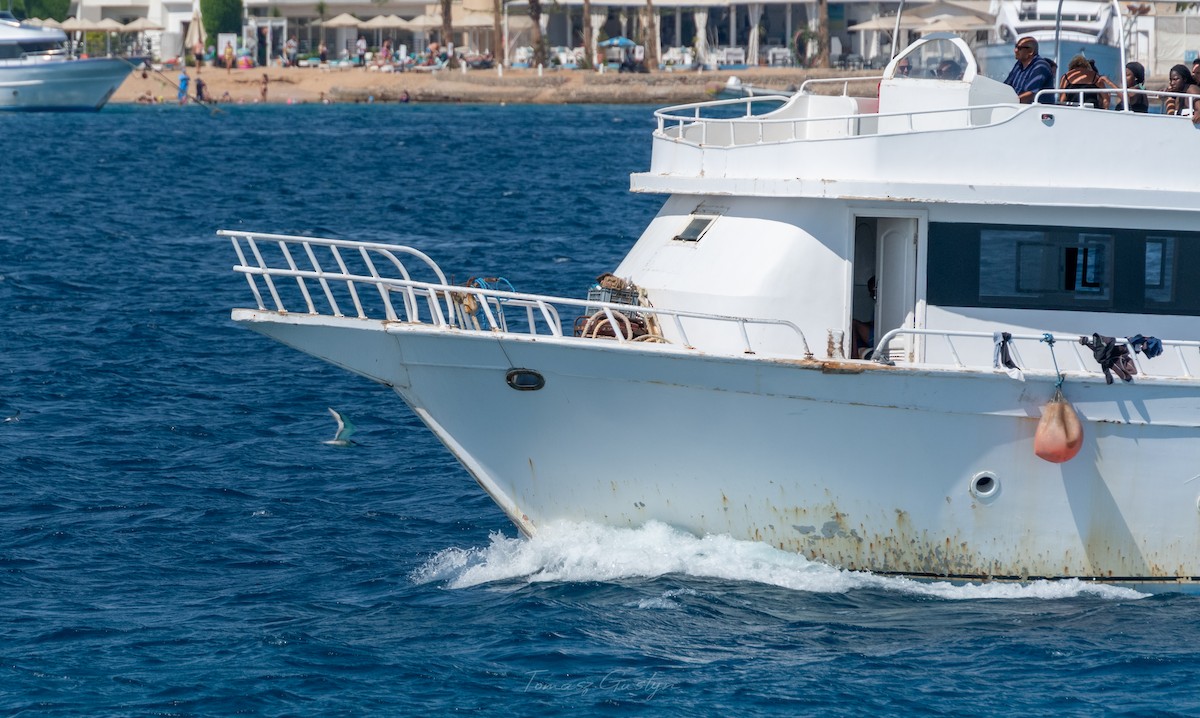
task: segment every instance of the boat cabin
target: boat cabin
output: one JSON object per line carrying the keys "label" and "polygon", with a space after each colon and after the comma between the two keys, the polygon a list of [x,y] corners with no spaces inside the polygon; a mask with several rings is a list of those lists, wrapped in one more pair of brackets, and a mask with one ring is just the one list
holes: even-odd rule
{"label": "boat cabin", "polygon": [[[1137,334],[1199,339],[1200,288],[1179,279],[1200,268],[1200,245],[1191,186],[1177,152],[1196,153],[1197,129],[1185,118],[1050,105],[1020,105],[1012,87],[982,75],[969,46],[955,34],[928,35],[892,60],[878,79],[878,97],[820,93],[835,83],[814,81],[765,112],[762,97],[660,110],[651,171],[632,177],[633,190],[672,195],[616,273],[631,278],[656,306],[791,322],[798,327],[815,358],[859,360],[878,347],[883,361],[991,368],[994,333],[1131,336]],[[1119,171],[1104,168],[1082,144],[1106,137],[1126,137],[1128,156],[1146,158]],[[759,353],[796,357],[805,351],[793,334],[775,326],[749,328]],[[697,320],[686,331],[690,344],[717,352],[731,350],[729,331]],[[1050,354],[1026,347],[1028,366],[1050,370]],[[855,341],[863,325],[870,327],[869,342]],[[882,347],[877,344],[891,330],[902,330]],[[746,113],[729,118],[739,104]]]}

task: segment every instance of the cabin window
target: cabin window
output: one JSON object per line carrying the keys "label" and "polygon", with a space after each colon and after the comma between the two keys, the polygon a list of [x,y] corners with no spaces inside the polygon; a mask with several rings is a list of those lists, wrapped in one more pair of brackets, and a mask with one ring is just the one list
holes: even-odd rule
{"label": "cabin window", "polygon": [[1175,238],[1167,236],[1148,236],[1145,245],[1145,298],[1148,303],[1168,304],[1174,300],[1175,266]]}
{"label": "cabin window", "polygon": [[682,231],[673,238],[674,240],[692,242],[698,242],[708,230],[718,217],[709,215],[692,215],[688,223]]}
{"label": "cabin window", "polygon": [[1177,277],[1200,272],[1200,233],[940,223],[929,225],[929,302],[941,306],[1023,308],[1163,314],[1200,315],[1200,288],[1177,282]]}
{"label": "cabin window", "polygon": [[1088,302],[1107,303],[1111,298],[1111,236],[1087,233],[1032,230],[982,229],[979,233],[980,260],[978,267],[980,300],[1036,304]]}

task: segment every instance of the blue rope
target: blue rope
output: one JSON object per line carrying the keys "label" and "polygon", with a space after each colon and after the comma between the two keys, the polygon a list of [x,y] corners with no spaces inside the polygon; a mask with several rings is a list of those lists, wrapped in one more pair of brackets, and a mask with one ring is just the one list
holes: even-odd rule
{"label": "blue rope", "polygon": [[1054,364],[1055,373],[1057,377],[1057,381],[1055,385],[1056,389],[1060,389],[1064,381],[1064,376],[1058,368],[1056,356],[1053,349],[1055,342],[1055,337],[1050,333],[1044,333],[1042,339],[1039,341],[1047,343],[1050,348],[1052,360]]}

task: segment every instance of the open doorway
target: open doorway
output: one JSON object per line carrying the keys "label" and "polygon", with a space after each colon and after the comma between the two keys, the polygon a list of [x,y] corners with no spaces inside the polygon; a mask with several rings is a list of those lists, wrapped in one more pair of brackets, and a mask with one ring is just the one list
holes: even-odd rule
{"label": "open doorway", "polygon": [[[919,326],[918,305],[918,279],[919,220],[915,217],[885,217],[864,215],[855,217],[852,296],[851,309],[851,336],[852,358],[866,358],[887,332],[898,328]],[[887,360],[916,361],[918,344],[912,335],[901,335],[889,343]]]}

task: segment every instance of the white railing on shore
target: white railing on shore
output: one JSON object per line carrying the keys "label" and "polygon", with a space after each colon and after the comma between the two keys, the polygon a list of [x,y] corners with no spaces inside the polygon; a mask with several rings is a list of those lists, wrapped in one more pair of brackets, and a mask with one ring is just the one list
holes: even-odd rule
{"label": "white railing on shore", "polygon": [[[1081,334],[1048,333],[1032,334],[1010,333],[1009,348],[1013,362],[1024,371],[1030,371],[1030,365],[1022,358],[1017,343],[1039,345],[1046,353],[1044,360],[1037,361],[1038,371],[1044,367],[1055,366],[1059,371],[1092,376],[1103,376],[1103,371],[1093,357],[1091,349],[1080,343]],[[995,332],[959,330],[944,330],[921,328],[898,328],[888,332],[880,339],[872,353],[877,362],[891,362],[889,344],[901,336],[926,338],[925,354],[934,349],[930,340],[941,340],[950,359],[948,365],[958,369],[973,371],[986,371],[994,368],[992,364],[971,363],[963,360],[961,349],[955,342],[955,338],[970,341],[976,350],[974,354],[979,355],[980,342],[986,342],[986,354],[990,354],[995,342]],[[1131,348],[1126,337],[1113,337],[1116,343],[1127,347],[1139,375],[1143,377],[1160,377],[1193,380],[1200,378],[1196,370],[1200,368],[1200,341],[1162,339],[1163,355],[1148,362],[1142,355]],[[896,364],[910,364],[899,359]],[[921,364],[937,364],[933,362],[917,362]]]}
{"label": "white railing on shore", "polygon": [[[475,331],[514,332],[559,337],[574,336],[574,328],[565,333],[561,318],[566,307],[591,318],[591,325],[605,324],[618,342],[634,341],[629,316],[635,314],[672,327],[677,342],[693,349],[683,320],[717,323],[735,328],[742,353],[756,353],[748,327],[775,327],[794,334],[807,360],[813,357],[803,332],[791,321],[772,319],[754,319],[591,300],[553,297],[492,289],[485,286],[450,285],[436,263],[421,251],[401,245],[223,230],[217,234],[231,238],[239,263],[232,268],[246,277],[259,309],[291,314],[297,306],[306,314],[431,324],[438,327]],[[430,281],[415,279],[403,260],[406,256],[417,260],[416,271],[429,275]],[[322,263],[322,256],[328,256],[329,270]],[[663,341],[661,336],[651,335],[651,341]],[[391,298],[399,295],[398,307]],[[350,315],[342,308],[354,307]]]}

